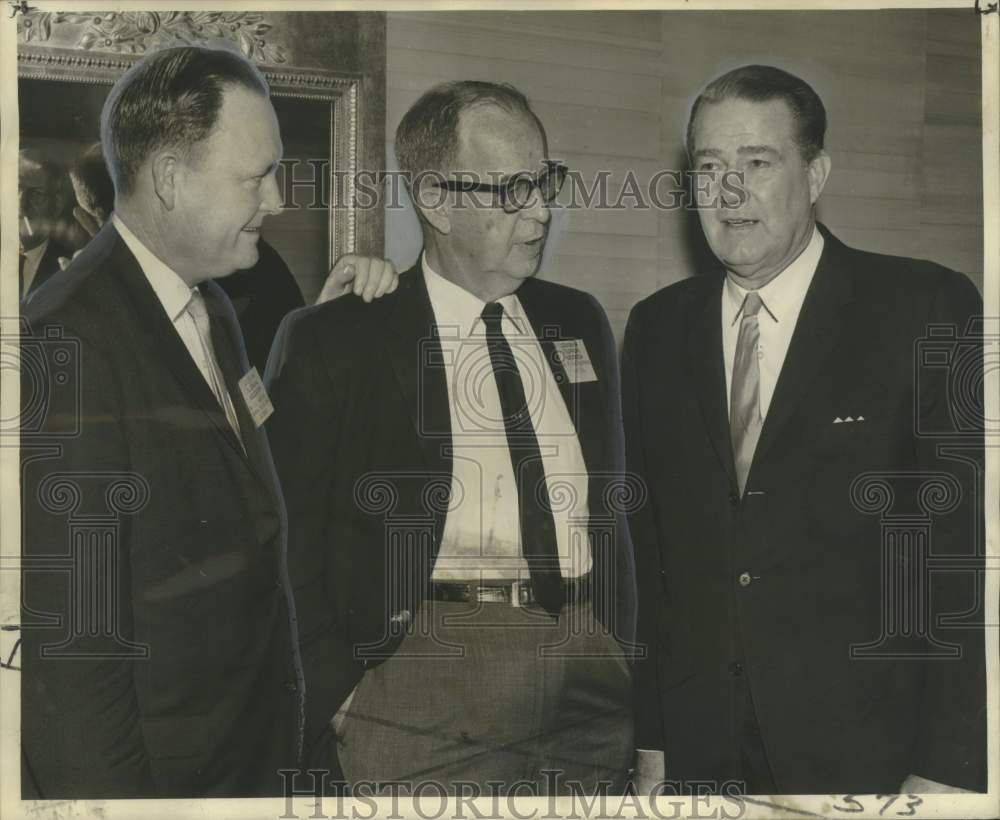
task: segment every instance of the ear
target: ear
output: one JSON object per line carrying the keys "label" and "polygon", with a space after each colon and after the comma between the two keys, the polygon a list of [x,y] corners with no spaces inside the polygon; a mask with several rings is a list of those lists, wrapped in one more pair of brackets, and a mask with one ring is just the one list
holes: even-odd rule
{"label": "ear", "polygon": [[824,188],[831,169],[831,160],[829,156],[825,151],[821,150],[815,158],[809,163],[808,170],[811,203],[815,204]]}
{"label": "ear", "polygon": [[177,195],[177,188],[181,173],[180,160],[176,153],[170,150],[163,150],[154,154],[151,160],[149,169],[155,194],[166,210],[171,211],[175,206]]}
{"label": "ear", "polygon": [[446,190],[431,183],[428,178],[418,179],[416,186],[410,191],[414,206],[420,216],[437,232],[444,235],[450,234],[452,227],[449,194]]}

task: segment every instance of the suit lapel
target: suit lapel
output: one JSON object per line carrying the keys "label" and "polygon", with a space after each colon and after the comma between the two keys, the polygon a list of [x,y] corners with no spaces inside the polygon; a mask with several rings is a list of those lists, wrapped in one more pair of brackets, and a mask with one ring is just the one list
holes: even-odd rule
{"label": "suit lapel", "polygon": [[[604,428],[604,414],[596,402],[586,402],[587,408],[583,408],[582,393],[601,395],[601,389],[587,390],[588,383],[572,384],[557,354],[554,341],[574,338],[561,323],[553,322],[552,317],[561,315],[561,307],[546,302],[534,286],[534,281],[530,279],[525,281],[517,291],[517,295],[543,353],[576,431],[585,462],[591,471],[599,470],[604,461],[602,446],[605,439],[601,432]],[[595,352],[592,338],[587,348],[593,362]],[[606,378],[606,374],[601,373],[599,377]]]}
{"label": "suit lapel", "polygon": [[200,412],[207,416],[218,432],[237,456],[246,462],[246,456],[213,392],[208,385],[166,313],[135,258],[109,222],[98,236],[109,230],[113,235],[115,243],[111,261],[120,292],[128,302],[140,328],[137,338],[152,359],[163,362],[175,376]]}
{"label": "suit lapel", "polygon": [[754,463],[763,459],[780,436],[782,431],[805,397],[811,384],[819,374],[827,371],[825,364],[845,329],[846,319],[844,307],[854,299],[849,267],[842,258],[846,247],[821,226],[825,244],[817,269],[806,295],[775,389],[754,457]]}
{"label": "suit lapel", "polygon": [[[235,313],[225,293],[217,283],[207,282],[201,286],[209,315],[213,318],[213,347],[240,425],[243,448],[233,439],[241,454],[245,455],[260,479],[269,485],[272,478],[269,450],[263,429],[255,424],[251,416],[242,391],[239,386],[239,379],[250,370],[242,338],[237,336],[239,327]],[[232,434],[231,427],[227,424],[227,431]]]}
{"label": "suit lapel", "polygon": [[[691,380],[694,385],[710,440],[723,467],[734,485],[736,481],[727,408],[727,395],[722,341],[721,314],[721,305],[723,278],[719,277],[708,286],[698,289],[693,295],[690,311],[692,318],[687,337],[687,360]],[[671,351],[664,351],[664,355],[671,355]]]}
{"label": "suit lapel", "polygon": [[450,411],[442,350],[432,308],[421,268],[419,263],[400,277],[399,289],[386,330],[386,342],[393,372],[401,390],[430,472],[451,475],[452,469]]}

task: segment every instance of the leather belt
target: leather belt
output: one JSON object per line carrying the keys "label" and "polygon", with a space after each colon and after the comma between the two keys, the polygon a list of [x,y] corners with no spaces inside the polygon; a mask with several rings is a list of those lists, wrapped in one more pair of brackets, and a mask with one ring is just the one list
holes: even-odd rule
{"label": "leather belt", "polygon": [[[430,598],[437,601],[479,603],[500,603],[515,607],[525,606],[535,603],[530,580],[490,580],[483,581],[432,581]],[[562,580],[565,603],[582,603],[590,599],[592,572],[586,575]]]}

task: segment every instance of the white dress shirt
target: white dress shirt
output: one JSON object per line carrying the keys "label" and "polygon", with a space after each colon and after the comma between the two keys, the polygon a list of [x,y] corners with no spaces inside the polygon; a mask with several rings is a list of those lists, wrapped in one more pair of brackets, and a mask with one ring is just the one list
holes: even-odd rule
{"label": "white dress shirt", "polygon": [[22,255],[25,259],[24,267],[22,272],[23,288],[23,294],[28,294],[31,288],[32,283],[36,277],[40,263],[49,246],[50,241],[47,237],[42,243],[28,251],[24,251]]}
{"label": "white dress shirt", "polygon": [[[434,272],[423,255],[425,279],[441,342],[449,400],[453,453],[452,504],[446,517],[441,545],[432,574],[433,580],[529,579],[528,565],[522,554],[517,489],[481,314],[486,302]],[[562,576],[575,578],[591,570],[590,546],[586,537],[588,474],[574,426],[550,368],[517,296],[512,294],[499,300],[504,312],[501,328],[517,362],[539,447],[555,521]]]}
{"label": "white dress shirt", "polygon": [[[763,304],[757,315],[759,330],[758,356],[760,367],[760,410],[762,420],[766,417],[806,293],[815,273],[825,241],[816,227],[808,245],[791,264],[764,286],[757,290]],[[726,378],[727,408],[731,400],[733,369],[743,303],[748,291],[737,284],[727,275],[722,292],[722,319],[723,349]]]}
{"label": "white dress shirt", "polygon": [[[203,377],[232,424],[236,417],[231,398],[222,387],[223,395],[219,395],[217,385],[222,375],[213,377],[212,367],[218,368],[217,362],[210,362],[206,357],[214,355],[202,342],[195,320],[188,311],[188,307],[197,289],[187,285],[180,276],[161,260],[138,239],[115,213],[112,218],[115,228],[138,262],[151,287]],[[238,423],[233,427],[239,437]]]}

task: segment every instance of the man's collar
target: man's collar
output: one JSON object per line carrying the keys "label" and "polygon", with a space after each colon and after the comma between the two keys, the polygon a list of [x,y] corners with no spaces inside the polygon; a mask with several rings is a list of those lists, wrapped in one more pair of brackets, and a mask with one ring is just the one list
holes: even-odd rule
{"label": "man's collar", "polygon": [[50,238],[46,237],[44,241],[30,250],[22,252],[27,264],[37,267],[48,248],[50,243]]}
{"label": "man's collar", "polygon": [[[762,306],[775,322],[781,322],[786,317],[797,314],[809,285],[816,271],[824,246],[824,239],[818,228],[814,226],[812,237],[804,250],[782,271],[769,282],[757,290],[762,302]],[[737,284],[727,275],[725,279],[723,307],[723,322],[733,324],[739,319],[748,290]]]}
{"label": "man's collar", "polygon": [[[478,328],[482,328],[481,315],[486,303],[482,299],[441,275],[428,263],[426,249],[421,256],[421,263],[428,292],[438,325],[458,326],[462,335],[471,335]],[[510,318],[516,328],[523,333],[528,326],[520,303],[515,294],[509,294],[497,300],[503,306],[505,315]]]}
{"label": "man's collar", "polygon": [[111,218],[115,228],[128,248],[133,254],[171,321],[175,321],[185,310],[192,297],[192,288],[187,285],[182,278],[143,244],[127,226],[116,212]]}

